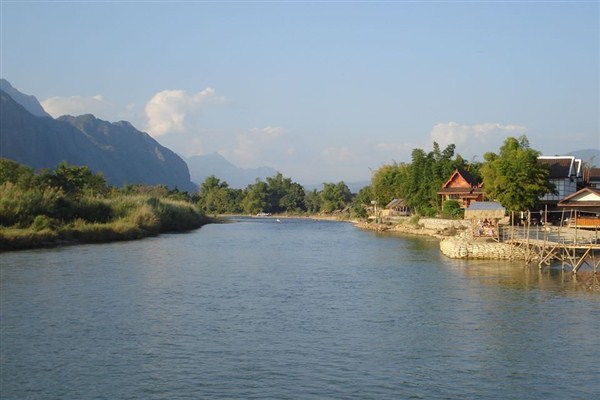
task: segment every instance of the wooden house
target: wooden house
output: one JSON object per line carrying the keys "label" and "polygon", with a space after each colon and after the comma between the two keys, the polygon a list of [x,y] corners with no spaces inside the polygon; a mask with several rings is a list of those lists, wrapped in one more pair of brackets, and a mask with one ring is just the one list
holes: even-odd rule
{"label": "wooden house", "polygon": [[568,212],[567,216],[571,225],[584,228],[600,228],[600,189],[586,187],[566,197],[558,202],[558,207],[563,209]]}
{"label": "wooden house", "polygon": [[442,198],[442,202],[449,200],[454,200],[458,201],[462,208],[467,208],[473,201],[483,201],[483,184],[478,182],[465,170],[458,168],[453,173],[449,179],[443,184],[441,189],[437,192]]}
{"label": "wooden house", "polygon": [[600,189],[600,168],[591,168],[589,170],[586,178],[587,182],[583,182],[589,185],[591,187],[596,189]]}
{"label": "wooden house", "polygon": [[397,216],[406,216],[410,215],[410,208],[403,199],[394,199],[389,203],[388,203],[383,211],[382,216],[390,217]]}

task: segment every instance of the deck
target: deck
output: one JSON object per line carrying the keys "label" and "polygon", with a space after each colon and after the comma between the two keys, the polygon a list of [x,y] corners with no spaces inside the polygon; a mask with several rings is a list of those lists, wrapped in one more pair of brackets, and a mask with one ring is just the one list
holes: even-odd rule
{"label": "deck", "polygon": [[563,269],[570,268],[572,272],[577,273],[581,268],[586,267],[591,268],[596,274],[600,266],[600,233],[598,229],[592,230],[585,230],[573,228],[516,227],[508,226],[502,230],[501,241],[515,246],[525,250],[527,264],[537,263],[540,269],[549,266],[554,262],[559,262]]}

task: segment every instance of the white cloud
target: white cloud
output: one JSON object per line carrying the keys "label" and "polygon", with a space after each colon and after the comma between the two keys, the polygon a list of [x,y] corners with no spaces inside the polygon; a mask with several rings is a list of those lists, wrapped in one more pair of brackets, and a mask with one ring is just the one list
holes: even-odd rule
{"label": "white cloud", "polygon": [[115,105],[105,100],[102,94],[90,97],[77,96],[65,97],[53,97],[43,100],[41,103],[46,112],[55,118],[65,115],[71,115],[76,116],[84,114],[92,114],[101,119],[111,120],[116,110]]}
{"label": "white cloud", "polygon": [[182,90],[164,90],[155,94],[148,102],[145,107],[146,115],[148,119],[147,130],[152,136],[157,137],[173,133],[182,133],[189,129],[188,122],[191,117],[196,116],[201,113],[203,108],[210,105],[225,103],[227,99],[215,95],[215,90],[211,88],[207,88],[195,94],[189,94]]}
{"label": "white cloud", "polygon": [[489,123],[489,122],[472,125],[460,124],[456,122],[438,123],[433,127],[430,133],[430,141],[428,147],[434,141],[438,143],[442,149],[451,144],[455,144],[458,153],[463,153],[465,149],[473,154],[482,153],[486,151],[496,151],[495,146],[503,142],[506,137],[513,136],[520,136],[526,134],[528,128],[517,125],[503,125],[499,123]]}

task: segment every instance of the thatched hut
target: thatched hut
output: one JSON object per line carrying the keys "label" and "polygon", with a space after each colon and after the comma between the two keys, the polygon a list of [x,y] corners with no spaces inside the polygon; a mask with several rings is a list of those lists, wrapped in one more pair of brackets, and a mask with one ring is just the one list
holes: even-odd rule
{"label": "thatched hut", "polygon": [[483,201],[479,202],[472,202],[465,211],[464,219],[472,220],[473,236],[476,237],[482,237],[499,238],[498,221],[504,217],[506,213],[505,209],[500,203],[488,201]]}
{"label": "thatched hut", "polygon": [[397,216],[406,216],[410,215],[410,208],[403,199],[394,199],[389,203],[388,203],[383,211],[382,216],[390,217]]}

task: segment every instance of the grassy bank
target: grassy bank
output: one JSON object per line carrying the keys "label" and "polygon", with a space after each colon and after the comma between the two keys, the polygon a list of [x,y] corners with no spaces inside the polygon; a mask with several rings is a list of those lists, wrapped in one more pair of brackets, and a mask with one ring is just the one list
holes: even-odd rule
{"label": "grassy bank", "polygon": [[13,250],[49,246],[61,244],[86,243],[93,243],[139,239],[165,232],[176,232],[193,230],[211,221],[189,202],[139,195],[104,199],[96,199],[92,201],[105,212],[103,217],[92,221],[79,217],[67,222],[41,214],[34,217],[31,224],[25,227],[16,224],[10,227],[0,226],[0,250]]}
{"label": "grassy bank", "polygon": [[165,186],[148,186],[138,185],[119,188],[109,187],[101,176],[93,174],[85,167],[75,167],[62,164],[55,170],[35,173],[30,169],[8,160],[0,159],[0,250],[13,250],[71,243],[90,243],[137,239],[156,235],[163,232],[175,232],[195,229],[210,221],[187,194],[175,190],[169,191]]}

